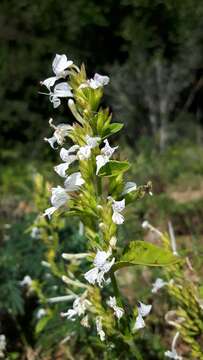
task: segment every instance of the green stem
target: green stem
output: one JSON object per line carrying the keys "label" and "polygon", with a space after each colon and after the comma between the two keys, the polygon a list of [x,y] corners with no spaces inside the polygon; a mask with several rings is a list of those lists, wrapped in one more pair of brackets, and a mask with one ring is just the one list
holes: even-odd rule
{"label": "green stem", "polygon": [[115,275],[113,271],[111,271],[110,274],[111,281],[113,288],[114,294],[117,300],[118,304],[118,305],[122,306],[122,300],[120,292],[118,287],[117,282]]}

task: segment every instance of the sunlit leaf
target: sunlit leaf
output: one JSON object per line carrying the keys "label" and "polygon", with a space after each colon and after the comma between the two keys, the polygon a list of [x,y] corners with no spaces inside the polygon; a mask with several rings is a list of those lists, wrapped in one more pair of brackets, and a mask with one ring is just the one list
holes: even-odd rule
{"label": "sunlit leaf", "polygon": [[130,165],[127,161],[116,161],[112,160],[105,164],[100,170],[98,174],[100,176],[110,177],[119,175],[120,174],[127,171],[129,169]]}
{"label": "sunlit leaf", "polygon": [[152,266],[166,266],[174,264],[181,260],[181,259],[168,250],[165,249],[144,241],[132,241],[123,256],[121,257],[120,261],[116,263],[113,267],[114,271],[120,268],[127,266],[137,265]]}

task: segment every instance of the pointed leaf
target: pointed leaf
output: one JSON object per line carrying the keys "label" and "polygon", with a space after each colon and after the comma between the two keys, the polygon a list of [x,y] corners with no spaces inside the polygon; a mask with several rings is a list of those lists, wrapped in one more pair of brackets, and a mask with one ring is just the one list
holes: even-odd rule
{"label": "pointed leaf", "polygon": [[106,128],[102,134],[103,138],[104,137],[110,136],[118,132],[123,128],[124,124],[118,123],[113,123],[111,124]]}
{"label": "pointed leaf", "polygon": [[173,254],[171,251],[165,249],[144,241],[132,241],[127,249],[127,250],[121,258],[119,262],[118,262],[112,267],[113,271],[126,266],[138,265],[149,266],[166,266],[174,264],[180,261],[181,259]]}
{"label": "pointed leaf", "polygon": [[124,172],[125,172],[129,169],[130,165],[127,161],[117,161],[111,160],[103,166],[100,170],[98,174],[100,176],[110,177],[119,175]]}

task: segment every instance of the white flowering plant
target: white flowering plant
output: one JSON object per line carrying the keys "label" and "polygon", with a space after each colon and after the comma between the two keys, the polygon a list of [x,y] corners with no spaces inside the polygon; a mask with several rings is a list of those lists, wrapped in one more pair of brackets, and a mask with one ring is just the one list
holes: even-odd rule
{"label": "white flowering plant", "polygon": [[[74,124],[68,123],[61,123],[55,126],[52,118],[49,122],[54,131],[51,137],[45,139],[55,151],[59,150],[61,163],[55,166],[54,170],[60,177],[60,183],[51,189],[51,206],[44,211],[44,215],[52,222],[52,217],[58,216],[63,213],[63,216],[78,218],[82,227],[87,240],[85,253],[62,254],[63,259],[70,264],[76,258],[80,264],[76,274],[71,274],[67,267],[67,273],[61,278],[71,292],[73,301],[72,306],[62,312],[61,316],[74,324],[78,320],[83,327],[95,329],[101,341],[108,343],[114,334],[123,339],[132,349],[132,342],[136,333],[145,326],[145,317],[150,313],[152,305],[143,304],[139,298],[133,308],[128,305],[120,292],[116,277],[116,273],[119,269],[137,265],[150,266],[167,266],[177,263],[181,259],[169,250],[141,240],[130,241],[127,247],[117,245],[118,229],[125,221],[126,207],[146,195],[152,195],[152,187],[150,182],[145,185],[137,186],[135,182],[125,182],[125,174],[131,166],[127,160],[119,160],[115,158],[119,148],[110,144],[110,137],[122,130],[123,124],[112,122],[112,116],[108,108],[104,110],[100,105],[103,96],[104,88],[110,81],[109,77],[97,74],[91,79],[87,78],[84,64],[80,68],[65,56],[56,54],[52,66],[55,75],[41,82],[41,85],[47,87],[49,98],[55,109],[62,104],[67,105],[75,120]],[[84,262],[89,269],[83,272]]]}

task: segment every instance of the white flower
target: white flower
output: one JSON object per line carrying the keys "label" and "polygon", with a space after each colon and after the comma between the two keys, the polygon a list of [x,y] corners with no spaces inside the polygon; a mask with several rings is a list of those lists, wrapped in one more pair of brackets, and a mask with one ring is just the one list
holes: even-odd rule
{"label": "white flower", "polygon": [[47,313],[47,311],[43,308],[42,308],[38,310],[36,315],[37,319],[39,319],[46,315]]}
{"label": "white flower", "polygon": [[32,282],[32,280],[30,276],[29,275],[25,275],[27,276],[24,276],[23,280],[20,281],[20,285],[23,286],[31,286]]}
{"label": "white flower", "polygon": [[96,318],[96,326],[97,332],[100,337],[100,340],[103,341],[105,340],[105,332],[103,331],[102,324],[102,317],[98,316]]}
{"label": "white flower", "polygon": [[66,191],[70,192],[77,191],[81,185],[83,185],[85,182],[83,178],[82,177],[80,172],[76,172],[67,177],[67,178],[64,183],[64,184]]}
{"label": "white flower", "polygon": [[112,148],[109,144],[108,139],[104,140],[105,145],[101,150],[101,155],[96,156],[96,162],[97,168],[96,173],[97,175],[99,171],[107,162],[108,164],[109,160],[113,154],[114,152],[118,147],[118,146]]}
{"label": "white flower", "polygon": [[52,66],[53,71],[55,74],[55,76],[48,78],[42,82],[41,81],[41,85],[45,85],[50,91],[50,87],[52,87],[58,79],[63,78],[65,78],[67,75],[67,71],[64,71],[68,68],[73,65],[73,61],[67,59],[66,55],[63,54],[63,55],[56,54],[56,55],[53,61]]}
{"label": "white flower", "polygon": [[90,146],[86,145],[81,147],[80,148],[77,155],[79,156],[77,157],[81,160],[88,160],[90,158],[91,154],[91,150]]}
{"label": "white flower", "polygon": [[89,307],[91,304],[91,302],[86,299],[83,298],[78,296],[74,301],[73,304],[73,308],[68,310],[66,313],[61,313],[61,316],[66,317],[68,318],[66,319],[72,319],[70,320],[75,321],[75,318],[78,316],[84,315],[86,311]]}
{"label": "white flower", "polygon": [[133,329],[133,331],[138,330],[144,327],[145,327],[145,323],[143,317],[147,316],[150,312],[152,307],[152,305],[146,305],[141,302],[139,302],[138,305],[137,310],[138,308],[138,313]]}
{"label": "white flower", "polygon": [[34,239],[39,239],[40,237],[40,229],[38,227],[34,226],[32,229],[31,233],[31,237]]}
{"label": "white flower", "polygon": [[123,316],[124,312],[124,311],[121,307],[117,306],[116,299],[115,297],[110,297],[108,301],[107,302],[107,303],[114,311],[115,316],[119,319]]}
{"label": "white flower", "polygon": [[177,354],[176,347],[176,343],[179,336],[179,332],[176,332],[176,333],[173,339],[171,347],[171,351],[167,351],[165,352],[165,356],[175,360],[182,360],[182,357]]}
{"label": "white flower", "polygon": [[108,197],[108,199],[112,200],[112,208],[113,212],[112,219],[113,222],[118,225],[122,224],[124,221],[124,217],[121,213],[125,208],[125,199],[124,199],[120,201],[115,201],[112,197]]}
{"label": "white flower", "polygon": [[95,148],[97,146],[101,139],[100,137],[92,137],[88,135],[87,135],[85,139],[86,143],[87,144],[81,147],[80,148],[77,155],[80,160],[88,160],[90,158],[91,154],[91,149]]}
{"label": "white flower", "polygon": [[148,229],[150,224],[149,223],[146,219],[144,222],[143,220],[142,226],[144,229]]}
{"label": "white flower", "polygon": [[177,354],[176,350],[172,350],[174,351],[166,351],[164,354],[165,356],[170,358],[173,359],[178,360],[182,360],[182,357]]}
{"label": "white flower", "polygon": [[103,76],[97,73],[96,72],[93,78],[86,81],[85,83],[81,84],[79,88],[84,88],[89,87],[93,89],[98,89],[96,88],[102,87],[108,84],[110,80],[108,76]]}
{"label": "white flower", "polygon": [[66,77],[66,72],[64,73],[64,70],[72,66],[73,65],[73,61],[67,59],[66,55],[63,54],[63,55],[56,54],[56,55],[53,61],[52,66],[53,71],[56,75],[57,76],[64,77],[65,74]]}
{"label": "white flower", "polygon": [[61,159],[65,162],[54,167],[54,169],[57,173],[60,176],[66,178],[67,176],[66,171],[72,163],[76,160],[77,160],[76,152],[79,148],[79,146],[77,145],[73,145],[72,147],[67,150],[65,148],[61,148],[60,155]]}
{"label": "white flower", "polygon": [[110,252],[100,251],[98,250],[93,263],[95,267],[84,274],[85,279],[91,284],[95,284],[97,282],[101,288],[104,281],[105,281],[104,277],[105,273],[106,273],[110,270],[113,265],[115,261],[115,259],[114,257],[111,261],[107,261],[107,260],[111,254]]}
{"label": "white flower", "polygon": [[137,188],[137,187],[136,183],[132,182],[127,182],[124,187],[122,194],[123,195],[125,195],[131,192],[136,190]]}
{"label": "white flower", "polygon": [[4,358],[4,352],[6,349],[6,336],[4,334],[0,334],[0,357],[3,358]]}
{"label": "white flower", "polygon": [[65,189],[60,186],[55,187],[57,188],[52,188],[51,204],[53,205],[53,206],[45,210],[44,215],[44,216],[48,216],[49,219],[53,213],[60,207],[64,205],[66,205],[65,204],[69,198],[69,197]]}
{"label": "white flower", "polygon": [[72,130],[72,126],[71,126],[67,124],[63,124],[63,123],[56,126],[53,123],[53,119],[50,119],[49,122],[50,126],[55,129],[53,136],[50,138],[44,138],[45,141],[49,142],[50,146],[54,149],[56,148],[54,146],[56,142],[60,145],[62,145],[66,136],[68,136],[68,132]]}
{"label": "white flower", "polygon": [[153,293],[157,293],[159,289],[160,289],[166,285],[167,283],[168,282],[164,282],[163,279],[159,278],[157,278],[155,282],[152,284],[152,288],[151,292]]}
{"label": "white flower", "polygon": [[67,82],[63,82],[58,84],[54,87],[53,92],[51,89],[50,91],[49,83],[47,86],[46,82],[44,85],[46,85],[49,91],[49,93],[38,92],[41,94],[48,95],[50,100],[53,104],[53,107],[56,108],[61,104],[61,102],[60,98],[71,97],[73,97],[73,95],[71,91],[71,89]]}

